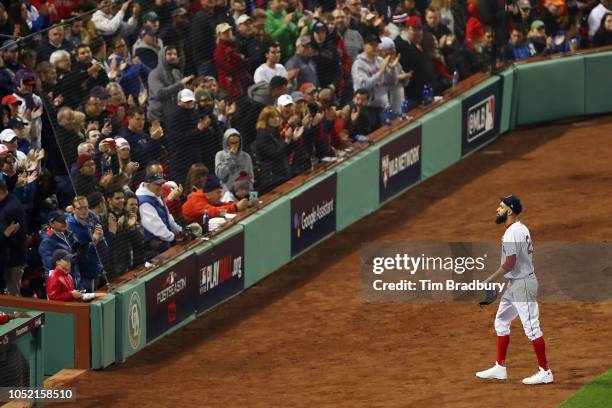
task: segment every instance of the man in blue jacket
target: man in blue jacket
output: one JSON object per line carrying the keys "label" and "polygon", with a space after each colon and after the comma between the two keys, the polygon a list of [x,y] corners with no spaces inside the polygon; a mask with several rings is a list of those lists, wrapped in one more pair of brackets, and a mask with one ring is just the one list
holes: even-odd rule
{"label": "man in blue jacket", "polygon": [[[38,251],[44,268],[45,281],[48,278],[49,274],[55,267],[53,263],[53,253],[59,249],[65,250],[74,255],[76,246],[76,240],[74,236],[68,229],[66,220],[67,216],[63,211],[51,211],[48,217],[48,227],[41,232],[42,241],[39,245]],[[71,273],[76,287],[79,287],[80,281],[80,274],[78,268],[78,264],[74,257],[71,268]]]}
{"label": "man in blue jacket", "polygon": [[103,229],[97,216],[90,211],[87,198],[83,196],[77,196],[73,201],[73,213],[69,214],[67,218],[68,228],[74,235],[76,239],[76,244],[77,260],[81,276],[80,289],[84,289],[88,292],[93,292],[96,288],[96,280],[103,274],[103,267],[98,255],[98,251],[103,252],[108,250],[108,246],[104,237]]}

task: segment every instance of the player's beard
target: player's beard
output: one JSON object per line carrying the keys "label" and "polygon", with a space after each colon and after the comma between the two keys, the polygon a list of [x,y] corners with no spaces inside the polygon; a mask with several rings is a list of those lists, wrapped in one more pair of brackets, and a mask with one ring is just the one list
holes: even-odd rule
{"label": "player's beard", "polygon": [[498,215],[495,220],[496,224],[504,224],[507,220],[508,216],[508,212],[507,211],[502,214],[503,215]]}

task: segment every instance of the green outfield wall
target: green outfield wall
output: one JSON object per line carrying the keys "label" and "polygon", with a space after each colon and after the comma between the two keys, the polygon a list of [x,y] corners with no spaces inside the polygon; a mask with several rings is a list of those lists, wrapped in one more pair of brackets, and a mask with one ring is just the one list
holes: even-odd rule
{"label": "green outfield wall", "polygon": [[[257,283],[301,254],[362,218],[422,181],[436,175],[517,126],[585,115],[612,112],[612,82],[609,78],[612,67],[612,51],[598,54],[565,56],[544,61],[518,64],[484,80],[454,98],[411,120],[381,130],[390,134],[353,156],[275,200],[214,238],[206,241],[141,278],[136,278],[88,306],[91,341],[89,367],[104,368],[116,362],[122,362],[140,350]],[[77,366],[75,347],[78,338],[73,315],[54,312],[46,313],[46,333],[44,343],[46,373],[52,373],[62,368]]]}

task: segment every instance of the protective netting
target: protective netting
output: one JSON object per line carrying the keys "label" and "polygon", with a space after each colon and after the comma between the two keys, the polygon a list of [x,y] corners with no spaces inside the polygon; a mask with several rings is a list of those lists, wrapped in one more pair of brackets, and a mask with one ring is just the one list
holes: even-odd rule
{"label": "protective netting", "polygon": [[0,3],[0,34],[6,39],[1,48],[0,85],[3,113],[0,153],[2,209],[0,213],[2,240],[0,287],[10,293],[64,300],[79,298],[78,289],[92,291],[171,246],[184,233],[186,225],[242,211],[252,205],[253,192],[264,193],[319,164],[341,156],[391,118],[433,98],[474,73],[495,70],[510,61],[611,43],[610,0],[598,5],[584,2],[514,0],[510,1],[420,0],[388,1],[203,0],[75,1],[33,0]]}

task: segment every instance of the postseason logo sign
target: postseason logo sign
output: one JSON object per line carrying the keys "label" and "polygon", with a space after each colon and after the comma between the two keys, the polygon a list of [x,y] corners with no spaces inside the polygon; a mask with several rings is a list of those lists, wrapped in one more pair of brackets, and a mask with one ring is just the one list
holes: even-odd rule
{"label": "postseason logo sign", "polygon": [[412,129],[390,142],[380,148],[380,156],[379,199],[381,203],[420,180],[421,176],[421,127],[419,126]]}
{"label": "postseason logo sign", "polygon": [[291,201],[291,246],[292,256],[301,252],[336,230],[336,195],[337,177],[335,173],[314,186],[295,197]]}
{"label": "postseason logo sign", "polygon": [[501,82],[498,81],[463,100],[462,139],[462,155],[466,155],[499,135],[501,108]]}
{"label": "postseason logo sign", "polygon": [[196,256],[192,255],[146,282],[147,316],[147,341],[151,341],[195,312],[194,297],[196,262]]}
{"label": "postseason logo sign", "polygon": [[243,231],[198,255],[199,292],[197,299],[197,308],[198,312],[202,312],[213,307],[218,304],[238,293],[244,289],[244,232]]}

